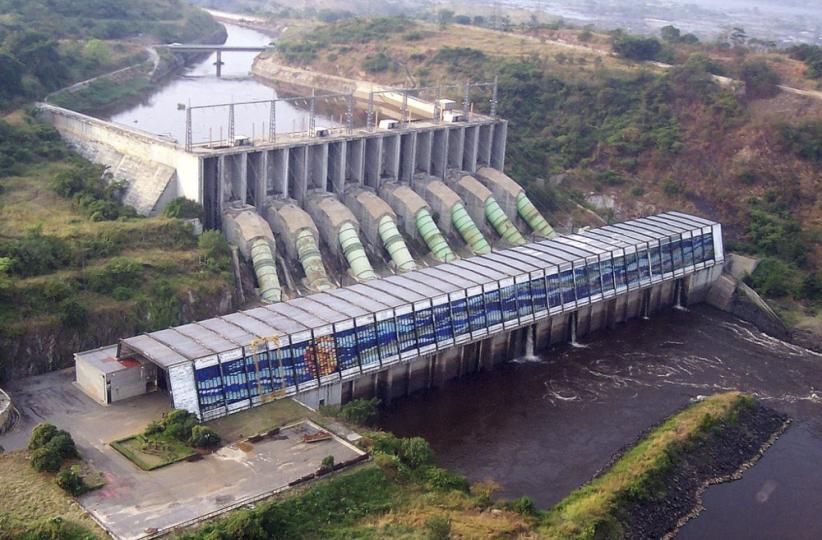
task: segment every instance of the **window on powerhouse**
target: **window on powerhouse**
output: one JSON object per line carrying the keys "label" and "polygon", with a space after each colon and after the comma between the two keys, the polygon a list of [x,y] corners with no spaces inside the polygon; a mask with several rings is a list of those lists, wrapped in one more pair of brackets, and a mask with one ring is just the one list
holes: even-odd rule
{"label": "window on powerhouse", "polygon": [[[640,247],[633,253],[614,252],[612,257],[602,258],[597,262],[577,263],[572,269],[548,271],[547,275],[468,297],[368,324],[336,332],[323,346],[329,349],[326,354],[335,354],[337,364],[328,369],[343,370],[393,360],[398,353],[466,335],[506,321],[565,304],[626,285],[636,285],[652,276],[712,260],[715,253],[711,231],[688,238],[670,237],[648,247]],[[201,410],[215,409],[285,387],[291,387],[316,379],[319,368],[316,351],[316,344],[305,341],[258,354],[256,360],[252,357],[240,358],[194,370]],[[315,347],[315,353],[305,354],[310,346]]]}

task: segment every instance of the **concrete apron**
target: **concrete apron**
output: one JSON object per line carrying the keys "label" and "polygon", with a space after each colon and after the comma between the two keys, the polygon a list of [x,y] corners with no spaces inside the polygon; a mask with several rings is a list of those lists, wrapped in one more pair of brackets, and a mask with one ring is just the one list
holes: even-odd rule
{"label": "concrete apron", "polygon": [[613,327],[630,319],[652,316],[656,312],[676,305],[678,281],[682,289],[680,300],[682,305],[695,304],[703,301],[717,274],[716,268],[709,268],[677,280],[663,282],[629,292],[616,297],[580,307],[574,311],[556,314],[531,325],[518,328],[394,365],[381,371],[365,374],[357,379],[341,382],[298,394],[296,398],[311,407],[326,405],[339,406],[355,399],[378,397],[385,403],[424,390],[441,386],[447,381],[480,371],[489,370],[498,364],[521,356],[524,352],[527,332],[535,331],[535,353],[543,352],[554,345],[568,342],[601,329]]}

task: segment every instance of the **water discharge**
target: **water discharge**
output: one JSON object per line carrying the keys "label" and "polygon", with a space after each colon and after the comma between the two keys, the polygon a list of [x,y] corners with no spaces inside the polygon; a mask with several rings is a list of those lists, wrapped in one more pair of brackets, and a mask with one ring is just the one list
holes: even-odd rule
{"label": "water discharge", "polygon": [[819,481],[819,465],[822,461],[822,355],[761,334],[756,329],[712,309],[699,305],[687,311],[673,310],[655,315],[649,320],[636,320],[585,338],[587,348],[561,347],[545,353],[538,362],[512,362],[394,403],[384,416],[381,427],[403,436],[421,435],[430,441],[443,466],[466,474],[473,482],[491,477],[503,486],[502,497],[530,496],[542,507],[550,507],[579,485],[589,480],[619,448],[632,444],[640,433],[701,395],[737,389],[754,394],[766,404],[792,416],[796,422],[755,467],[739,481],[708,489],[705,498],[706,511],[683,528],[677,538],[822,538],[822,486]]}

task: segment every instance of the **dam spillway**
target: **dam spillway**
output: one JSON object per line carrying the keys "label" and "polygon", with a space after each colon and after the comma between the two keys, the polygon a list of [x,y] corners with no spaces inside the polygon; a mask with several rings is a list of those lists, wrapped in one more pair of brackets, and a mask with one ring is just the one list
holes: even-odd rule
{"label": "dam spillway", "polygon": [[338,404],[362,395],[378,395],[390,399],[459,374],[467,362],[479,370],[504,360],[520,348],[526,332],[531,332],[538,348],[638,316],[683,299],[693,303],[701,301],[720,274],[724,255],[720,224],[674,211],[499,251],[332,290],[221,317],[120,340],[116,345],[76,354],[79,384],[90,395],[106,395],[80,374],[112,360],[131,359],[130,364],[156,366],[175,407],[187,409],[204,419],[215,418],[286,396],[295,396],[315,406]]}

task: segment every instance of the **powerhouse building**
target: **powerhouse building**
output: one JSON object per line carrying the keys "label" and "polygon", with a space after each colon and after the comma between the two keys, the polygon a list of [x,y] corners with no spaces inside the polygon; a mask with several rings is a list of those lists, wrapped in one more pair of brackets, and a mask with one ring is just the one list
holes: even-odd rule
{"label": "powerhouse building", "polygon": [[720,224],[680,212],[668,212],[426,268],[215,318],[123,339],[117,345],[75,354],[78,385],[103,404],[153,390],[167,391],[174,407],[187,409],[203,419],[212,419],[283,397],[295,395],[341,382],[530,325],[550,317],[567,317],[580,309],[667,281],[676,282],[681,293],[684,279],[695,274],[715,276],[716,272],[701,272],[722,264],[724,254]]}

